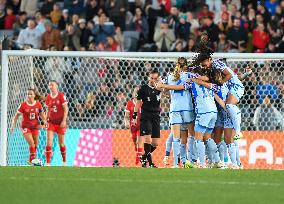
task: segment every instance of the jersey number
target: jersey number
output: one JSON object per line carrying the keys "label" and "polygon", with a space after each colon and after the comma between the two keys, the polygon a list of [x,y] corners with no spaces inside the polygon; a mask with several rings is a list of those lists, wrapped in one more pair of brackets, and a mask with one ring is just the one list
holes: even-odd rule
{"label": "jersey number", "polygon": [[30,120],[31,120],[35,119],[35,113],[30,113]]}
{"label": "jersey number", "polygon": [[57,112],[57,107],[55,106],[52,107],[53,111],[53,112]]}

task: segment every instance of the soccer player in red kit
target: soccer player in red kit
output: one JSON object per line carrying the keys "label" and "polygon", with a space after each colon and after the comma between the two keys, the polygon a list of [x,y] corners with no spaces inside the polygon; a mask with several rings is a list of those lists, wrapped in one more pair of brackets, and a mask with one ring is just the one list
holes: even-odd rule
{"label": "soccer player in red kit", "polygon": [[26,101],[20,104],[20,105],[15,115],[12,120],[11,132],[12,134],[16,126],[17,121],[20,115],[22,115],[21,128],[23,134],[25,138],[25,139],[29,145],[29,150],[30,154],[28,163],[31,164],[32,160],[36,158],[36,150],[38,145],[39,125],[39,116],[40,116],[44,124],[46,124],[46,120],[45,115],[43,111],[42,104],[38,101],[36,99],[37,95],[35,90],[31,88],[27,90],[27,94]]}
{"label": "soccer player in red kit", "polygon": [[63,166],[67,165],[66,164],[66,147],[64,142],[64,138],[66,131],[67,128],[68,104],[67,100],[64,94],[58,90],[58,84],[55,80],[51,80],[48,85],[50,92],[47,96],[45,100],[45,102],[48,108],[47,117],[47,133],[46,156],[46,166],[50,166],[51,159],[52,153],[52,144],[54,136],[54,133],[57,133],[58,137],[59,144],[63,162]]}
{"label": "soccer player in red kit", "polygon": [[133,99],[129,100],[126,105],[125,112],[124,120],[126,129],[127,128],[130,129],[131,135],[132,133],[132,138],[134,143],[136,154],[136,165],[140,164],[140,156],[142,156],[143,149],[143,145],[142,138],[140,135],[140,109],[139,109],[137,117],[138,116],[137,124],[136,125],[132,123],[132,116],[133,114],[136,101],[136,99],[135,97],[139,88],[135,88],[133,92]]}

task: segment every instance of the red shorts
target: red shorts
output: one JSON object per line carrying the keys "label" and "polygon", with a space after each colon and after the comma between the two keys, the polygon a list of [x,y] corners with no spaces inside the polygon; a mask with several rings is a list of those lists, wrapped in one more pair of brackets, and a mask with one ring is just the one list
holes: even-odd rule
{"label": "red shorts", "polygon": [[51,131],[57,133],[59,135],[65,135],[66,131],[67,128],[61,128],[60,125],[49,123],[47,123],[47,131]]}
{"label": "red shorts", "polygon": [[37,129],[21,128],[23,135],[32,134],[34,136],[38,136],[39,134],[39,130]]}
{"label": "red shorts", "polygon": [[137,138],[137,136],[140,136],[140,126],[131,125],[130,129],[132,136],[133,139]]}

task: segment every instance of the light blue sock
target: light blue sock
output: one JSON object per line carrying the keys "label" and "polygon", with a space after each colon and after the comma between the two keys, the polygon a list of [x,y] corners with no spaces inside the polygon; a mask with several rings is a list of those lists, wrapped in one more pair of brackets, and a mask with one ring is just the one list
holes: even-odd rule
{"label": "light blue sock", "polygon": [[212,163],[213,161],[213,156],[209,150],[209,148],[207,144],[207,141],[205,141],[204,145],[205,143],[205,155],[207,158],[209,163]]}
{"label": "light blue sock", "polygon": [[241,114],[240,110],[237,105],[230,104],[226,104],[226,107],[229,113],[229,115],[232,121],[233,127],[235,130],[237,134],[241,132]]}
{"label": "light blue sock", "polygon": [[181,162],[184,163],[186,162],[186,144],[180,144],[180,154]]}
{"label": "light blue sock", "polygon": [[227,145],[229,154],[232,164],[237,165],[236,158],[236,148],[234,143],[231,143]]}
{"label": "light blue sock", "polygon": [[173,133],[171,132],[168,137],[166,141],[166,152],[165,156],[170,156],[171,149],[172,147],[173,137]]}
{"label": "light blue sock", "polygon": [[196,150],[197,148],[197,154],[201,165],[204,166],[205,164],[205,146],[203,140],[195,140]]}
{"label": "light blue sock", "polygon": [[188,160],[190,161],[197,160],[196,155],[196,148],[194,148],[194,138],[193,136],[189,136],[188,139]]}
{"label": "light blue sock", "polygon": [[207,144],[209,151],[213,158],[213,162],[220,162],[219,151],[218,153],[218,148],[215,142],[212,138],[210,138],[207,140]]}
{"label": "light blue sock", "polygon": [[239,152],[239,148],[238,141],[234,141],[235,146],[236,150],[236,159],[237,165],[241,165],[240,157]]}
{"label": "light blue sock", "polygon": [[225,147],[224,146],[222,142],[221,142],[217,145],[218,149],[219,155],[221,161],[224,162]]}
{"label": "light blue sock", "polygon": [[172,144],[173,152],[174,162],[173,160],[174,166],[176,166],[178,165],[178,163],[180,152],[180,140],[179,138],[175,138],[174,136]]}
{"label": "light blue sock", "polygon": [[221,142],[224,147],[224,151],[225,149],[224,154],[224,162],[227,163],[229,159],[228,150],[226,143],[223,141]]}

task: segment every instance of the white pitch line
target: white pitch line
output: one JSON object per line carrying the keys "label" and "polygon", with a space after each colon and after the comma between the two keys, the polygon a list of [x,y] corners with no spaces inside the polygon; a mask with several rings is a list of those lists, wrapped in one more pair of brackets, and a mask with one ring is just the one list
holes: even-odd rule
{"label": "white pitch line", "polygon": [[144,180],[118,179],[114,179],[94,178],[77,178],[79,179],[71,178],[66,178],[46,177],[9,177],[7,178],[1,177],[0,180],[22,180],[27,181],[31,180],[50,181],[73,181],[88,182],[86,181],[93,182],[105,182],[126,183],[131,183],[135,182],[142,183],[150,183],[177,184],[202,184],[209,185],[207,184],[228,185],[236,185],[257,186],[267,186],[280,187],[284,187],[284,183],[280,183],[260,182],[250,182],[230,181],[217,181],[197,180],[182,180],[178,179],[169,181],[170,180],[150,180],[148,179]]}

